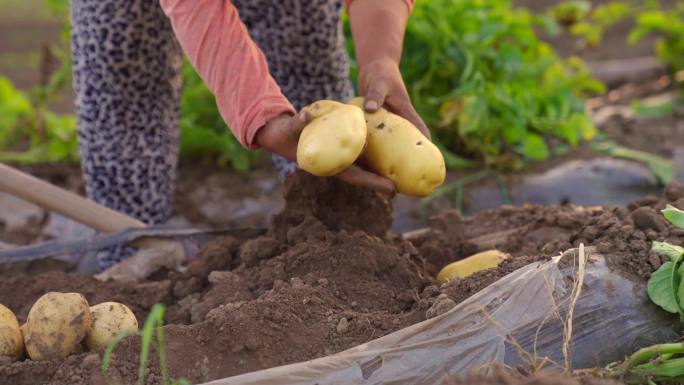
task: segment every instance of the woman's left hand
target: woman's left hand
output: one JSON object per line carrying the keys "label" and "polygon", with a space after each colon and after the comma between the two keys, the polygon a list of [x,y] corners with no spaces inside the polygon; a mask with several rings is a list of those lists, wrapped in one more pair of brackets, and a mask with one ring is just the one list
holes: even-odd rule
{"label": "woman's left hand", "polygon": [[375,112],[381,107],[385,107],[390,111],[405,118],[415,125],[428,139],[432,138],[429,130],[412,105],[398,66],[396,62],[390,58],[372,60],[360,68],[359,81],[359,88],[362,95],[366,98],[364,109],[369,112]]}

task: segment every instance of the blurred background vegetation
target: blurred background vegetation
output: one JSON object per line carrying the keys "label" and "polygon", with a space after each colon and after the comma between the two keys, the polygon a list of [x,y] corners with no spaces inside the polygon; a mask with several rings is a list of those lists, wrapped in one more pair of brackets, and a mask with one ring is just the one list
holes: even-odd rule
{"label": "blurred background vegetation", "polygon": [[[532,161],[544,160],[594,137],[598,133],[585,109],[585,99],[606,92],[604,85],[592,77],[584,62],[577,56],[561,57],[541,36],[570,35],[583,47],[599,46],[606,31],[623,19],[632,19],[634,27],[625,39],[632,45],[647,36],[656,37],[656,53],[674,74],[684,70],[684,3],[665,8],[653,0],[601,2],[598,6],[586,1],[567,1],[541,13],[515,6],[507,0],[419,0],[407,30],[401,67],[409,92],[418,111],[430,127],[451,169],[482,166],[500,170],[517,170]],[[15,32],[5,30],[1,43],[0,76],[0,161],[30,163],[59,162],[78,162],[76,121],[71,111],[68,0],[0,0],[2,19],[62,21],[60,39],[44,46],[41,51],[22,52],[21,23],[4,23]],[[212,96],[187,61],[183,69],[184,85],[181,110],[181,155],[185,158],[212,156],[219,165],[245,172],[253,167],[260,154],[244,150],[232,136],[219,115]],[[39,72],[38,84],[28,85],[22,74],[27,68]],[[345,19],[348,47],[353,58],[353,46]],[[357,69],[352,59],[351,79],[356,80]],[[10,68],[13,77],[3,75]]]}

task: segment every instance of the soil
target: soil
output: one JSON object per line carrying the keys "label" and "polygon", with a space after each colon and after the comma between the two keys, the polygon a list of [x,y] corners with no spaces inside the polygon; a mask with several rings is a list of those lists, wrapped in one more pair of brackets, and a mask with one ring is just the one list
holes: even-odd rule
{"label": "soil", "polygon": [[[657,239],[684,245],[684,231],[675,229],[661,218],[658,212],[668,202],[684,208],[684,186],[670,185],[664,197],[646,197],[625,208],[583,208],[570,205],[545,207],[537,206],[503,207],[465,218],[453,210],[432,218],[429,230],[410,240],[387,233],[391,220],[391,206],[387,199],[370,191],[350,187],[334,178],[317,178],[298,172],[285,185],[286,205],[266,235],[255,239],[220,238],[207,245],[198,259],[184,272],[170,272],[154,282],[124,284],[98,281],[72,273],[50,272],[38,276],[16,275],[0,280],[0,302],[11,308],[22,322],[34,301],[47,291],[82,292],[91,304],[114,300],[130,306],[142,323],[154,302],[167,305],[165,336],[170,376],[201,382],[333,354],[426,319],[446,294],[456,304],[508,273],[532,261],[546,259],[580,243],[597,246],[608,257],[612,266],[645,279],[664,261],[650,252],[650,242]],[[103,384],[100,355],[79,352],[63,360],[36,362],[28,360],[0,365],[0,376],[7,384]],[[501,238],[494,246],[513,255],[498,268],[437,287],[433,278],[440,267],[478,251],[478,239],[500,231],[513,231],[509,236]],[[116,349],[108,376],[122,384],[136,383],[140,338],[129,337]],[[541,377],[535,379],[509,374],[506,381],[490,383],[525,384],[592,384],[571,378]],[[162,383],[157,361],[153,361],[147,384]],[[455,383],[489,383],[476,381]]]}

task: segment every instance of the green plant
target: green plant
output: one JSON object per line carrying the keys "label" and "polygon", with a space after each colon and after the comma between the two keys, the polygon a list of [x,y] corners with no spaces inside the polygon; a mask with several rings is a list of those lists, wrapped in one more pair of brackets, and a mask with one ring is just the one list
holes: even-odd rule
{"label": "green plant", "polygon": [[673,73],[684,70],[684,3],[679,2],[672,7],[664,8],[658,0],[627,0],[625,1],[615,1],[593,6],[587,1],[566,1],[552,8],[551,14],[558,22],[567,27],[570,34],[579,38],[578,42],[579,46],[595,46],[601,43],[605,31],[619,22],[626,19],[634,19],[635,25],[628,36],[627,40],[630,44],[634,44],[644,38],[650,36],[656,37],[656,53],[663,62],[670,67]]}
{"label": "green plant", "polygon": [[655,35],[659,37],[656,43],[656,52],[660,59],[669,66],[673,72],[684,70],[684,3],[679,2],[670,9],[662,9],[659,5],[659,1],[651,1],[650,5],[647,10],[639,13],[636,17],[636,25],[629,35],[628,40],[630,43],[634,43],[646,36]]}
{"label": "green plant", "polygon": [[[606,369],[608,377],[618,378],[628,384],[681,384],[684,380],[684,343],[664,343],[643,348],[626,358],[624,362],[609,365]],[[682,322],[684,322],[684,282],[682,278],[684,273],[684,248],[664,242],[654,242],[651,250],[669,258],[657,271],[653,273],[647,284],[647,292],[649,297],[654,303],[668,312],[678,314]],[[684,229],[684,211],[669,205],[662,211],[665,218],[676,227]]]}
{"label": "green plant", "polygon": [[650,346],[639,350],[626,359],[625,362],[615,368],[609,368],[615,377],[621,378],[626,384],[647,384],[651,385],[662,384],[681,384],[684,379],[684,344],[680,343],[668,343]]}
{"label": "green plant", "polygon": [[[658,270],[654,272],[648,282],[647,288],[649,297],[653,302],[665,310],[672,313],[679,314],[681,320],[684,322],[684,284],[682,277],[684,274],[684,268],[682,264],[684,261],[684,248],[664,242],[653,242],[653,251],[669,258],[670,260],[662,265]],[[684,229],[684,211],[677,209],[669,204],[663,211],[665,218],[676,227]]]}
{"label": "green plant", "polygon": [[633,12],[633,6],[627,3],[618,1],[595,5],[588,1],[567,1],[554,6],[551,11],[551,14],[557,22],[566,27],[571,35],[579,38],[578,43],[579,47],[584,47],[588,46],[593,47],[598,45],[602,40],[606,30],[627,17]]}
{"label": "green plant", "polygon": [[593,78],[579,58],[560,59],[549,45],[539,40],[534,29],[539,26],[553,32],[555,24],[549,17],[535,15],[525,9],[513,8],[509,0],[480,1],[433,0],[418,3],[408,25],[401,68],[413,102],[426,123],[433,128],[434,135],[444,148],[483,161],[486,165],[498,168],[520,168],[526,160],[545,160],[553,151],[549,139],[556,138],[573,146],[594,136],[597,131],[584,109],[584,96],[604,91],[604,86]]}
{"label": "green plant", "polygon": [[186,60],[183,67],[183,90],[181,98],[180,129],[180,152],[182,157],[197,157],[210,155],[216,157],[219,164],[225,166],[230,166],[239,171],[248,171],[260,154],[243,148],[225,124],[219,112],[213,95],[187,60]]}
{"label": "green plant", "polygon": [[574,25],[585,18],[591,9],[591,2],[584,0],[570,0],[558,4],[551,9],[551,14],[560,25],[567,27]]}
{"label": "green plant", "polygon": [[35,95],[45,95],[39,92],[33,94],[16,89],[7,78],[0,76],[0,132],[0,162],[40,163],[45,162],[76,162],[79,158],[76,130],[76,119],[71,115],[59,115],[49,110],[46,105],[47,95],[41,102]]}
{"label": "green plant", "polygon": [[[18,90],[8,78],[0,76],[0,162],[40,163],[47,162],[77,162],[79,158],[76,130],[76,121],[73,115],[61,115],[51,111],[49,104],[71,79],[71,66],[70,53],[63,47],[68,47],[69,31],[68,16],[68,2],[64,0],[47,0],[51,12],[64,21],[59,43],[46,46],[43,52],[40,84],[29,91]],[[52,61],[57,61],[57,68],[53,71],[49,68]]]}
{"label": "green plant", "polygon": [[601,152],[613,157],[636,161],[643,163],[648,166],[651,171],[661,185],[666,186],[671,183],[674,177],[674,168],[671,161],[657,155],[628,148],[609,141],[595,142],[592,147],[594,151]]}
{"label": "green plant", "polygon": [[[138,371],[138,385],[144,385],[146,375],[149,365],[149,359],[152,346],[156,343],[156,348],[158,355],[160,369],[164,385],[190,385],[190,382],[185,379],[170,380],[168,371],[163,330],[164,320],[164,306],[160,304],[155,304],[152,308],[146,320],[142,330],[138,334],[141,339],[141,346],[140,359]],[[130,335],[121,333],[106,349],[103,354],[101,370],[105,378],[109,378],[108,371],[112,358],[115,349],[122,340]]]}

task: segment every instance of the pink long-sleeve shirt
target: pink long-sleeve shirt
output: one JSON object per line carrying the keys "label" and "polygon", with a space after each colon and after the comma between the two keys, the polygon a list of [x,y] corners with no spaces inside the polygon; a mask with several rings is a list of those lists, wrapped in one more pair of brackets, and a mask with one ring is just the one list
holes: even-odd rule
{"label": "pink long-sleeve shirt", "polygon": [[[275,80],[270,76],[265,56],[251,39],[234,6],[229,0],[160,0],[161,6],[172,24],[175,34],[189,59],[203,80],[214,94],[221,115],[241,144],[247,148],[254,149],[258,148],[255,138],[258,130],[273,118],[284,113],[294,113],[294,108],[283,95]],[[409,8],[413,7],[415,0],[404,0]],[[354,0],[345,0],[347,7]]]}

